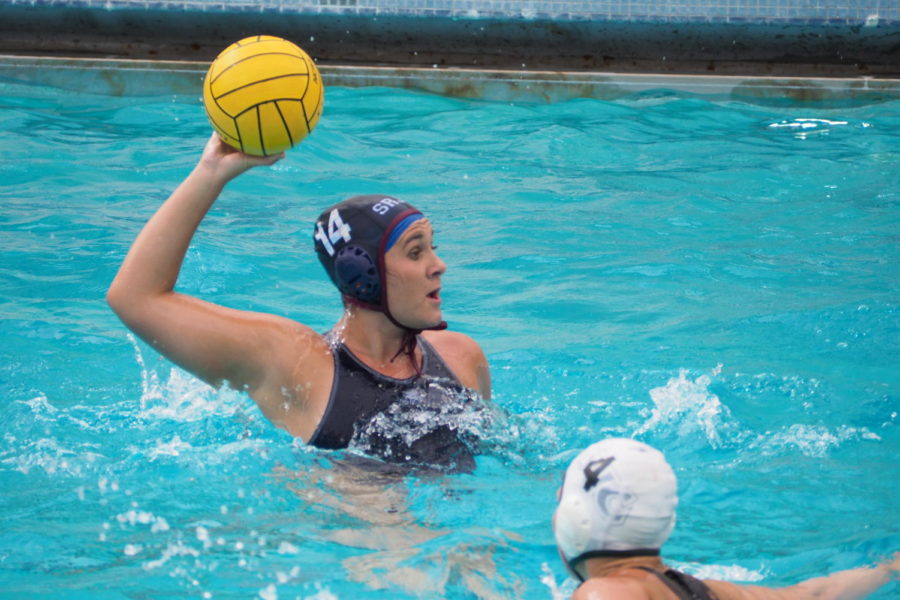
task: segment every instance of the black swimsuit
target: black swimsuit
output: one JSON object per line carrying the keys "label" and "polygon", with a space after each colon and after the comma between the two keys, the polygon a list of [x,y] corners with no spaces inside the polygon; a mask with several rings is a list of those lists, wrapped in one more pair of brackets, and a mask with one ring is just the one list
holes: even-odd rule
{"label": "black swimsuit", "polygon": [[661,573],[653,569],[646,567],[635,567],[638,569],[649,572],[653,574],[674,593],[677,595],[680,600],[718,600],[712,592],[701,580],[689,575],[673,569],[668,569]]}
{"label": "black swimsuit", "polygon": [[472,422],[476,394],[462,385],[431,345],[420,336],[417,341],[423,354],[422,374],[405,379],[395,379],[376,372],[363,363],[342,342],[333,346],[335,373],[328,405],[322,419],[309,443],[323,449],[339,449],[351,447],[391,463],[434,466],[445,470],[470,472],[475,466],[471,447],[475,438],[467,424]]}

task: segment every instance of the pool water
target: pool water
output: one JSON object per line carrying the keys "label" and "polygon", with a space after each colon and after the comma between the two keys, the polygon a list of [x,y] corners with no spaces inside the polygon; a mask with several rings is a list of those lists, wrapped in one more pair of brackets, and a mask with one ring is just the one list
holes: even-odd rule
{"label": "pool water", "polygon": [[[340,316],[340,301],[313,254],[310,225],[323,207],[352,194],[382,192],[410,200],[432,217],[440,253],[449,265],[443,291],[446,320],[481,343],[491,363],[496,404],[507,416],[483,432],[484,446],[473,474],[374,480],[341,465],[340,455],[308,448],[268,424],[246,395],[201,384],[131,336],[104,304],[105,290],[141,225],[191,169],[210,130],[197,97],[117,98],[0,82],[0,423],[0,597],[349,599],[364,598],[563,598],[575,588],[557,558],[549,521],[562,471],[577,451],[605,435],[634,436],[664,450],[680,479],[679,523],[664,551],[671,563],[699,576],[774,585],[873,563],[900,549],[898,518],[900,376],[900,102],[830,108],[753,104],[658,91],[609,102],[584,99],[551,104],[477,102],[382,88],[328,88],[324,115],[315,133],[274,168],[256,170],[231,183],[195,237],[179,281],[179,289],[228,306],[284,314],[324,331]],[[892,582],[873,597],[894,598],[900,587]]]}

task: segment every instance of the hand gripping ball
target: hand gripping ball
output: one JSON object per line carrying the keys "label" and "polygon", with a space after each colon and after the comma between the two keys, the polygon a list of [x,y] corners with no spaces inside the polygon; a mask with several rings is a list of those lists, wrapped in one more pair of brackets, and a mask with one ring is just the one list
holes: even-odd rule
{"label": "hand gripping ball", "polygon": [[319,71],[310,57],[299,46],[279,37],[260,35],[243,39],[229,46],[211,63],[203,84],[204,105],[211,124],[224,142],[245,153],[258,156],[277,154],[298,144],[314,129],[322,112],[324,89]]}

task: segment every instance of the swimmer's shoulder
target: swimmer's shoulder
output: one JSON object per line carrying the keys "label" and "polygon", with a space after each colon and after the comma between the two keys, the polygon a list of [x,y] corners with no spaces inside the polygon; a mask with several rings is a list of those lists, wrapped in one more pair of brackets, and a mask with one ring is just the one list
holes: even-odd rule
{"label": "swimmer's shoulder", "polygon": [[640,580],[629,577],[605,577],[589,579],[576,589],[572,596],[572,600],[651,600],[653,597]]}
{"label": "swimmer's shoulder", "polygon": [[306,325],[290,318],[267,313],[246,312],[244,317],[253,322],[252,328],[257,334],[260,346],[265,346],[276,352],[292,351],[292,354],[298,352],[305,354],[305,350],[316,351],[314,355],[330,355],[330,348],[325,336]]}
{"label": "swimmer's shoulder", "polygon": [[422,333],[423,336],[448,364],[452,363],[474,368],[475,366],[487,362],[483,351],[478,343],[468,335],[458,332],[449,330],[433,331],[429,330]]}
{"label": "swimmer's shoulder", "polygon": [[[271,395],[283,389],[307,389],[318,384],[323,370],[333,372],[333,355],[325,337],[308,326],[287,317],[265,313],[226,309],[231,312],[233,320],[222,324],[226,338],[241,338],[237,345],[241,348],[241,352],[217,358],[214,347],[209,351],[210,360],[224,360],[232,363],[221,370],[238,374],[236,380],[246,382],[244,389],[259,401],[260,394]],[[305,399],[306,393],[299,393]]]}
{"label": "swimmer's shoulder", "polygon": [[334,377],[334,359],[332,350],[324,336],[306,325],[285,317],[262,313],[247,315],[254,320],[254,335],[259,339],[254,345],[254,357],[247,357],[248,361],[261,365],[262,373],[256,384],[246,390],[257,403],[269,420],[292,434],[306,440],[310,439],[327,406]]}
{"label": "swimmer's shoulder", "polygon": [[466,334],[448,329],[442,330],[424,330],[421,335],[433,346],[437,349],[441,347],[449,349],[463,349],[469,351],[481,351],[480,347],[476,341]]}
{"label": "swimmer's shoulder", "polygon": [[459,332],[448,330],[433,331],[429,330],[421,334],[437,352],[463,385],[479,392],[485,399],[489,399],[491,394],[491,386],[488,362],[483,350],[477,342],[469,336]]}

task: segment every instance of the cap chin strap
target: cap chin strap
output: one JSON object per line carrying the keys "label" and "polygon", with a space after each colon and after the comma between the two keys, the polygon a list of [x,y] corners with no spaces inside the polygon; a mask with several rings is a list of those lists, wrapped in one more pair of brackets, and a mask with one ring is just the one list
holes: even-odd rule
{"label": "cap chin strap", "polygon": [[411,328],[404,325],[395,319],[386,307],[384,313],[393,324],[404,330],[403,336],[400,348],[396,354],[391,359],[392,363],[400,354],[405,354],[409,359],[415,370],[417,375],[422,375],[421,369],[415,355],[417,343],[417,336],[425,330],[445,330],[448,326],[447,321],[442,321],[436,325],[422,329],[423,328]]}
{"label": "cap chin strap", "polygon": [[580,582],[584,582],[585,578],[575,569],[576,564],[588,559],[597,558],[625,558],[643,556],[660,556],[660,548],[638,548],[629,550],[597,550],[585,552],[565,562],[571,574],[578,578]]}
{"label": "cap chin strap", "polygon": [[403,324],[394,317],[386,305],[386,298],[384,298],[384,306],[375,305],[358,299],[348,295],[343,295],[344,302],[351,304],[367,309],[383,313],[390,321],[394,325],[403,330],[403,336],[400,347],[396,354],[390,359],[392,363],[398,356],[403,355],[408,356],[415,370],[417,375],[421,375],[421,369],[415,357],[415,350],[417,346],[417,336],[425,330],[443,330],[448,328],[447,321],[442,321],[433,326],[422,328],[414,328]]}
{"label": "cap chin strap", "polygon": [[434,326],[423,328],[413,328],[403,324],[396,319],[390,311],[387,298],[386,263],[386,255],[388,248],[397,240],[392,235],[398,227],[402,227],[401,234],[411,223],[410,217],[421,218],[415,215],[422,215],[418,210],[411,208],[396,216],[386,229],[379,245],[377,257],[377,265],[381,289],[381,306],[374,308],[384,313],[393,324],[404,331],[402,342],[399,350],[391,359],[391,363],[402,354],[408,356],[415,370],[417,375],[422,375],[421,370],[415,356],[415,351],[417,344],[417,336],[424,330],[442,330],[448,327],[447,323],[443,321]]}

